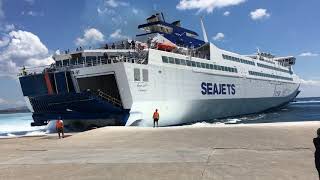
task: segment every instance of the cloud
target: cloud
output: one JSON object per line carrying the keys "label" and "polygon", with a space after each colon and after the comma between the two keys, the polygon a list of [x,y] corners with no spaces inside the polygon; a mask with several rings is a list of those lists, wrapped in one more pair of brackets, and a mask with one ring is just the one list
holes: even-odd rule
{"label": "cloud", "polygon": [[109,0],[105,1],[105,4],[110,7],[115,8],[122,6],[129,6],[129,3],[127,2],[115,0]]}
{"label": "cloud", "polygon": [[0,37],[0,48],[4,47],[8,45],[10,41],[10,38],[9,38],[5,36],[4,35],[1,39]]}
{"label": "cloud", "polygon": [[15,26],[12,24],[1,24],[1,21],[0,23],[0,33],[3,32],[5,33],[11,31],[15,29]]}
{"label": "cloud", "polygon": [[238,5],[245,2],[247,0],[180,0],[179,4],[175,7],[179,10],[188,10],[197,9],[199,13],[200,12],[205,11],[208,13],[212,13],[214,9],[219,8]]}
{"label": "cloud", "polygon": [[75,44],[78,46],[91,46],[98,45],[100,43],[104,42],[104,36],[99,30],[94,28],[92,28],[84,30],[84,34],[83,37],[80,38],[80,37],[76,39]]}
{"label": "cloud", "polygon": [[217,33],[213,38],[213,40],[218,41],[220,41],[224,39],[225,37],[225,35],[224,34],[220,32],[221,33]]}
{"label": "cloud", "polygon": [[315,57],[319,56],[319,54],[310,52],[306,52],[302,53],[298,56],[303,57]]}
{"label": "cloud", "polygon": [[117,30],[113,32],[110,36],[111,39],[119,39],[117,40],[122,39],[128,39],[129,37],[125,35],[122,34],[122,30],[121,29],[117,29]]}
{"label": "cloud", "polygon": [[301,84],[309,86],[319,86],[320,88],[320,80],[308,80],[300,79],[301,83]]}
{"label": "cloud", "polygon": [[0,49],[0,76],[10,76],[8,77],[16,76],[16,73],[18,73],[20,68],[25,65],[28,67],[40,66],[44,65],[48,65],[54,62],[47,48],[41,41],[38,36],[30,32],[20,30],[16,31],[11,31],[7,36],[11,41],[4,47]]}
{"label": "cloud", "polygon": [[139,10],[135,8],[132,8],[132,12],[135,14],[138,14],[139,12]]}
{"label": "cloud", "polygon": [[267,12],[267,9],[263,9],[259,8],[261,9],[257,9],[251,12],[250,13],[251,19],[253,20],[257,20],[269,18],[271,15],[271,14]]}
{"label": "cloud", "polygon": [[3,5],[2,7],[3,2],[4,1],[0,0],[0,19],[3,19],[5,16],[5,14],[3,10]]}
{"label": "cloud", "polygon": [[225,16],[229,16],[230,14],[230,12],[228,11],[226,11],[222,14]]}
{"label": "cloud", "polygon": [[301,97],[317,97],[319,96],[320,88],[320,80],[315,79],[311,80],[312,79],[307,80],[303,79],[300,79],[301,87],[300,86],[301,93],[298,95]]}
{"label": "cloud", "polygon": [[103,9],[99,7],[98,6],[97,11],[99,15],[105,15],[103,14],[110,15],[111,15],[111,16],[116,14],[115,10],[107,8],[103,8]]}
{"label": "cloud", "polygon": [[1,98],[0,99],[0,105],[7,104],[7,101],[5,99]]}
{"label": "cloud", "polygon": [[44,16],[44,13],[42,12],[29,11],[27,12],[23,11],[22,10],[21,15],[26,15],[35,17],[38,16]]}

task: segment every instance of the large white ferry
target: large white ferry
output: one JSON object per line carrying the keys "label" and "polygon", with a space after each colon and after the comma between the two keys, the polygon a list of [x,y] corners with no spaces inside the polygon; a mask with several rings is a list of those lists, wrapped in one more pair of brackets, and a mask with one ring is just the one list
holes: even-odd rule
{"label": "large white ferry", "polygon": [[155,14],[148,18],[147,23],[138,26],[146,33],[138,35],[134,41],[127,40],[109,44],[102,48],[94,49],[88,49],[80,48],[75,51],[53,56],[55,63],[39,72],[23,72],[19,78],[24,97],[33,114],[34,126],[44,125],[49,121],[60,117],[66,121],[81,121],[88,124],[113,125],[142,125],[151,126],[153,122],[152,115],[155,109],[159,109],[160,115],[159,125],[164,126],[175,125],[255,113],[285,105],[294,99],[299,93],[299,78],[294,73],[292,67],[295,63],[295,58],[291,56],[283,57],[276,57],[270,54],[259,52],[255,55],[245,56],[220,49],[212,43],[208,42],[203,23],[201,24],[205,40],[200,40],[197,33],[181,27],[180,21],[169,23],[165,21],[162,14]]}

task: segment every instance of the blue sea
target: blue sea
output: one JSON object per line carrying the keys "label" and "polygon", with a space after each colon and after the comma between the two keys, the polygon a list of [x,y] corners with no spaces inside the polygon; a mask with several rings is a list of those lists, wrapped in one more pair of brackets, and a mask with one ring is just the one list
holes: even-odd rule
{"label": "blue sea", "polygon": [[[291,103],[287,106],[280,109],[262,113],[251,115],[244,116],[225,119],[216,119],[209,122],[196,123],[195,126],[204,125],[221,123],[226,124],[242,124],[263,123],[286,122],[316,121],[320,121],[320,96],[315,98],[300,98],[296,99],[296,101]],[[4,138],[22,136],[28,136],[43,135],[47,133],[47,130],[45,126],[39,127],[31,127],[30,124],[33,120],[32,119],[32,113],[19,113],[15,114],[0,114],[0,138]]]}

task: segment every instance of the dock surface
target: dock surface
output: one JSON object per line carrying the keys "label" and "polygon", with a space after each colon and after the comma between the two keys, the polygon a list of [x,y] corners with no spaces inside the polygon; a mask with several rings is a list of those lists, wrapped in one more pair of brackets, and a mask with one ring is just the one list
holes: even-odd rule
{"label": "dock surface", "polygon": [[316,129],[320,127],[320,122],[304,122],[302,123],[281,123],[250,125],[215,125],[203,127],[188,126],[159,128],[123,127],[107,127],[76,134],[70,137],[60,140],[55,136],[30,137],[6,139],[0,139],[0,179],[22,179],[26,180],[45,179],[68,179],[72,180],[91,179],[119,179],[142,180],[161,179],[186,180],[190,179],[199,180],[203,179],[226,180],[232,179],[243,180],[260,179],[258,180],[319,179],[314,164],[314,147],[312,141],[316,133]]}

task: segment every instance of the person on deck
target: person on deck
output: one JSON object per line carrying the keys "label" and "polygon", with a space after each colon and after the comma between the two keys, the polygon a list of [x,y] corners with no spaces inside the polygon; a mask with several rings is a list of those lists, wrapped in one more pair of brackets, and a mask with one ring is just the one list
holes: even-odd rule
{"label": "person on deck", "polygon": [[154,126],[153,126],[155,129],[155,123],[158,128],[158,124],[159,116],[158,109],[156,109],[153,115],[154,124],[153,122]]}
{"label": "person on deck", "polygon": [[313,139],[313,142],[316,150],[314,154],[315,160],[315,165],[318,172],[319,178],[319,180],[320,180],[320,127],[317,131],[317,137]]}
{"label": "person on deck", "polygon": [[60,140],[61,136],[62,133],[62,138],[64,138],[64,125],[62,120],[61,119],[60,117],[56,122],[56,129]]}

